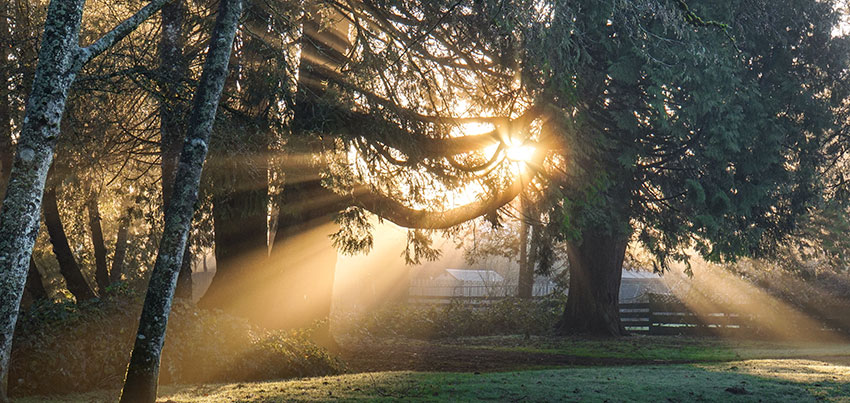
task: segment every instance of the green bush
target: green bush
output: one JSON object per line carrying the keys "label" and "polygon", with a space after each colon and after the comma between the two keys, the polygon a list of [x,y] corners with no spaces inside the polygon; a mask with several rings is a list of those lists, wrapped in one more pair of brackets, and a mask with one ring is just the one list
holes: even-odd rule
{"label": "green bush", "polygon": [[[61,394],[121,386],[131,351],[141,309],[141,299],[125,291],[118,291],[105,298],[79,304],[41,302],[22,312],[16,331],[10,368],[9,387],[12,395]],[[310,332],[261,331],[242,320],[218,311],[201,310],[186,301],[175,301],[169,322],[159,379],[161,384],[260,380],[292,377],[336,374],[345,370],[342,362],[308,340]]]}
{"label": "green bush", "polygon": [[564,306],[564,295],[555,295],[548,297],[528,300],[517,298],[507,298],[488,304],[476,304],[456,299],[447,305],[400,305],[387,307],[353,320],[360,325],[352,326],[356,331],[374,336],[399,336],[425,339],[455,337],[518,334],[527,335],[551,335]]}

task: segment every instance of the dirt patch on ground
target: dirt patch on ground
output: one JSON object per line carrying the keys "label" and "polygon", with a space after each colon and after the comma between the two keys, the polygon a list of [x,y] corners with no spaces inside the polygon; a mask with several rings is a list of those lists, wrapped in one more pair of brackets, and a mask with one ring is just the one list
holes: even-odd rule
{"label": "dirt patch on ground", "polygon": [[645,360],[575,356],[555,353],[510,351],[468,346],[449,345],[432,342],[410,340],[402,341],[376,341],[349,343],[341,345],[340,355],[352,372],[386,371],[395,370],[462,372],[487,372],[517,370],[538,367],[577,366],[605,366],[651,364],[665,364],[684,363],[684,361]]}

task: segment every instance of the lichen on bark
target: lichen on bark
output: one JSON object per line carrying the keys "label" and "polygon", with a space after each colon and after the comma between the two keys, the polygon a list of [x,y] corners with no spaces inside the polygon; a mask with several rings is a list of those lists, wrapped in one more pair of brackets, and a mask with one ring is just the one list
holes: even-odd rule
{"label": "lichen on bark", "polygon": [[226,77],[232,46],[242,9],[242,0],[222,0],[219,4],[219,9],[203,71],[195,95],[188,131],[179,162],[171,198],[165,214],[165,224],[157,258],[154,266],[144,304],[137,335],[121,398],[121,402],[155,402],[161,351],[163,344],[181,262],[197,197],[203,165],[208,149],[207,145]]}

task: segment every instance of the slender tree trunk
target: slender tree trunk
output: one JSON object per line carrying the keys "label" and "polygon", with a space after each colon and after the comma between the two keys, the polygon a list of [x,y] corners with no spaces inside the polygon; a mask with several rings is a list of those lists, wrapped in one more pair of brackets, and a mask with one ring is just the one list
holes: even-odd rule
{"label": "slender tree trunk", "polygon": [[47,299],[48,295],[44,286],[41,275],[35,263],[34,259],[31,258],[27,276],[26,289],[29,293],[33,301],[38,300]]}
{"label": "slender tree trunk", "polygon": [[190,248],[190,242],[191,238],[190,234],[187,234],[186,245],[185,245],[181,263],[174,296],[189,301],[191,301],[193,297],[193,293],[192,289],[193,285],[192,276],[192,262],[193,258]]}
{"label": "slender tree trunk", "polygon": [[534,295],[534,275],[541,262],[540,256],[541,244],[543,241],[543,227],[538,222],[533,224],[529,224],[529,228],[530,234],[529,239],[528,264],[530,267],[530,271],[531,275],[529,289],[529,295],[533,297]]}
{"label": "slender tree trunk", "polygon": [[0,216],[0,402],[7,400],[8,365],[15,324],[24,288],[33,245],[38,231],[41,202],[48,170],[51,164],[70,87],[81,67],[131,32],[160,8],[168,0],[153,0],[135,14],[90,45],[84,48],[79,47],[79,36],[84,0],[50,1],[48,7],[35,75],[28,99],[20,136]]}
{"label": "slender tree trunk", "polygon": [[627,334],[619,318],[619,292],[622,273],[622,266],[628,241],[628,235],[613,236],[606,234],[597,234],[585,230],[580,243],[570,242],[567,249],[570,266],[570,284],[567,304],[557,330],[559,334],[587,334],[603,336],[619,336]]}
{"label": "slender tree trunk", "polygon": [[87,201],[86,206],[89,218],[89,225],[91,233],[94,253],[96,266],[95,277],[98,288],[99,294],[103,294],[110,283],[109,278],[106,253],[107,253],[102,230],[100,213],[98,203],[98,199],[96,194],[93,192]]}
{"label": "slender tree trunk", "polygon": [[220,0],[215,26],[211,36],[209,49],[199,84],[196,92],[188,131],[181,155],[171,199],[165,214],[165,225],[157,257],[144,303],[138,331],[129,365],[121,398],[121,402],[155,402],[161,353],[178,276],[197,198],[203,165],[208,149],[209,140],[227,72],[227,68],[242,7],[242,0]]}
{"label": "slender tree trunk", "polygon": [[60,271],[66,282],[67,288],[75,297],[78,302],[93,298],[95,295],[82,273],[70,247],[61,219],[58,207],[56,189],[51,187],[44,194],[43,209],[44,219],[55,256],[59,264]]}
{"label": "slender tree trunk", "polygon": [[117,236],[114,250],[112,266],[109,275],[109,279],[110,285],[120,281],[123,273],[124,264],[128,243],[128,234],[132,216],[132,207],[123,208],[123,213],[119,219]]}
{"label": "slender tree trunk", "polygon": [[531,298],[533,291],[533,281],[534,271],[529,256],[529,227],[528,204],[524,192],[520,196],[520,213],[519,256],[519,265],[518,288],[517,295],[521,298]]}
{"label": "slender tree trunk", "polygon": [[[188,74],[188,67],[184,53],[184,22],[186,14],[185,0],[175,0],[165,5],[161,10],[162,27],[159,45],[161,85],[163,94],[160,104],[161,162],[162,180],[163,211],[165,211],[170,200],[181,150],[181,143],[183,130],[182,123],[185,115],[182,103],[181,84]],[[192,258],[190,248],[191,242],[187,241],[175,294],[177,298],[192,299]]]}

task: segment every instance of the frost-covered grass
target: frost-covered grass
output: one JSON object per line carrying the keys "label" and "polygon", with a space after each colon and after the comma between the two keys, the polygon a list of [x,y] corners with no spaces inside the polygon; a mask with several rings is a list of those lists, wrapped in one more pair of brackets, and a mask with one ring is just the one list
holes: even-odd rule
{"label": "frost-covered grass", "polygon": [[[334,401],[472,401],[483,400],[508,401],[797,401],[850,401],[850,366],[818,360],[782,359],[778,360],[751,360],[706,364],[573,368],[511,372],[481,373],[388,372],[366,373],[271,382],[196,385],[161,388],[159,401],[186,402],[239,402]],[[88,394],[50,398],[43,397],[23,399],[18,402],[69,402],[114,401],[119,391],[115,390]]]}
{"label": "frost-covered grass", "polygon": [[795,358],[847,356],[850,362],[850,343],[788,341],[784,342],[752,340],[732,340],[713,337],[661,336],[634,336],[615,339],[592,339],[576,337],[542,337],[500,336],[447,339],[444,344],[509,351],[536,352],[598,358],[615,358],[628,360],[699,361],[725,361],[761,358]]}

